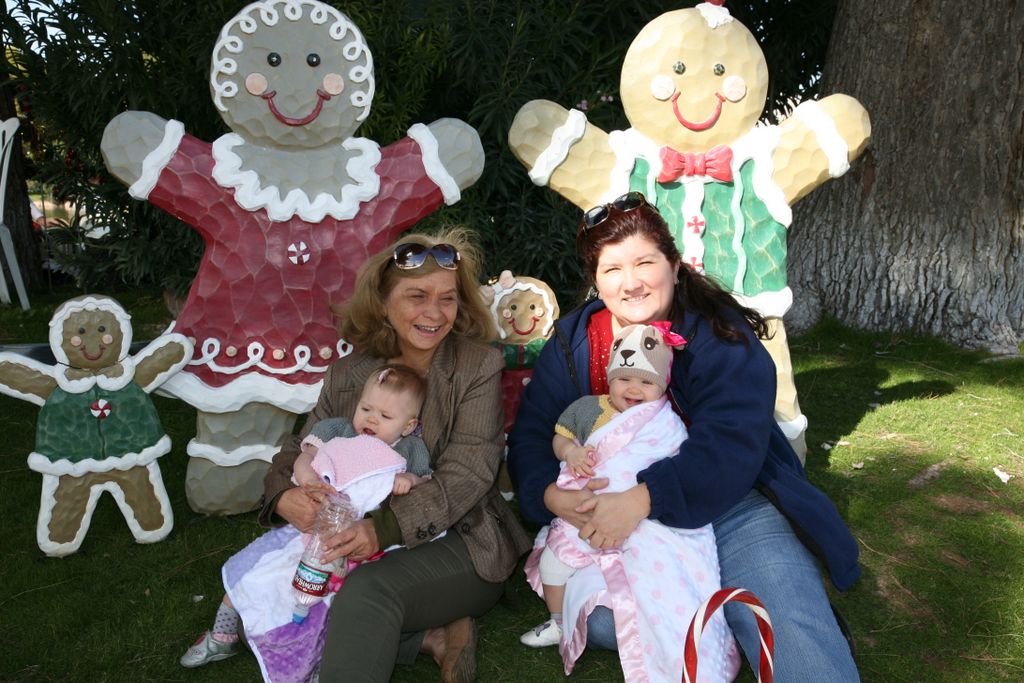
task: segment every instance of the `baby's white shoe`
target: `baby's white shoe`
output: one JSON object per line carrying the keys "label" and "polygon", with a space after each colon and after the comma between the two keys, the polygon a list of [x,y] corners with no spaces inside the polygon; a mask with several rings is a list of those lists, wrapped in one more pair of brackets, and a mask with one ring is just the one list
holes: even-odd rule
{"label": "baby's white shoe", "polygon": [[546,647],[556,645],[560,642],[562,634],[562,630],[559,624],[553,619],[549,619],[536,627],[528,631],[521,636],[520,641],[524,645],[535,648]]}

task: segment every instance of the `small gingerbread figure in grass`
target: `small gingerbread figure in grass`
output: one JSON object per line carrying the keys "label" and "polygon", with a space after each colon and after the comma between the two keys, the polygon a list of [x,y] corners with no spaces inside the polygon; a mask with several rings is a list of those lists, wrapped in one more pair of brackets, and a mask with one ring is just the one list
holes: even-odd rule
{"label": "small gingerbread figure in grass", "polygon": [[77,551],[87,533],[98,498],[106,490],[115,500],[138,543],[151,543],[164,539],[173,527],[173,515],[157,459],[170,451],[171,443],[162,426],[149,393],[186,365],[192,354],[192,344],[179,333],[160,336],[135,356],[128,355],[133,334],[129,314],[110,297],[89,295],[71,299],[58,307],[49,324],[49,342],[58,365],[48,366],[15,353],[0,352],[0,392],[40,405],[35,449],[28,458],[28,467],[44,476],[37,525],[37,544],[49,556],[64,556]]}
{"label": "small gingerbread figure in grass", "polygon": [[[502,389],[505,419],[504,432],[509,433],[514,423],[520,400],[521,392],[532,376],[533,366],[541,350],[554,329],[554,323],[559,315],[559,307],[555,293],[548,284],[536,278],[513,275],[511,271],[506,270],[479,288],[483,298],[488,305],[495,321],[499,337],[494,343],[504,354],[505,368],[502,374]],[[514,489],[506,465],[503,461],[498,474],[498,488],[507,501],[514,497]]]}
{"label": "small gingerbread figure in grass", "polygon": [[291,432],[297,415],[314,407],[327,368],[350,349],[338,336],[332,309],[349,299],[359,265],[416,222],[446,204],[453,204],[482,173],[485,156],[475,129],[452,117],[412,125],[404,138],[386,146],[354,134],[370,113],[375,87],[372,53],[359,28],[343,13],[319,0],[263,0],[247,5],[225,24],[213,50],[209,79],[213,104],[231,131],[210,143],[186,134],[184,124],[145,111],[123,111],[108,124],[102,140],[102,154],[109,171],[128,186],[131,197],[152,203],[193,227],[204,238],[205,250],[194,283],[173,329],[195,340],[196,358],[163,389],[197,407],[197,436],[188,446],[187,496],[192,509],[211,514],[238,513],[257,506],[267,465]]}
{"label": "small gingerbread figure in grass", "polygon": [[825,181],[843,174],[868,143],[871,125],[866,111],[854,98],[838,94],[800,104],[787,119],[776,125],[757,124],[765,103],[769,78],[765,58],[753,35],[731,16],[721,0],[712,0],[691,8],[667,12],[648,23],[634,39],[624,59],[619,92],[631,129],[608,133],[588,123],[584,114],[545,100],[530,101],[519,110],[509,133],[510,146],[537,185],[547,185],[584,210],[608,202],[629,191],[640,191],[659,209],[673,231],[685,264],[714,278],[744,304],[766,316],[775,335],[764,341],[778,370],[777,421],[803,460],[806,419],[800,412],[782,317],[793,301],[786,277],[787,231],[792,219],[791,205]]}

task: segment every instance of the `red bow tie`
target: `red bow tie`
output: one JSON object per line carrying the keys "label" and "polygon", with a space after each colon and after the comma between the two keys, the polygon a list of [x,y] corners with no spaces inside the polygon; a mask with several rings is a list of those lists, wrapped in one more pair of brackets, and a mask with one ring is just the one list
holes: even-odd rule
{"label": "red bow tie", "polygon": [[728,182],[733,178],[731,167],[733,152],[728,146],[721,145],[713,148],[705,154],[681,153],[669,147],[662,147],[660,151],[660,157],[662,164],[662,169],[656,181],[662,183],[673,182],[682,176],[690,176],[707,175],[719,181]]}

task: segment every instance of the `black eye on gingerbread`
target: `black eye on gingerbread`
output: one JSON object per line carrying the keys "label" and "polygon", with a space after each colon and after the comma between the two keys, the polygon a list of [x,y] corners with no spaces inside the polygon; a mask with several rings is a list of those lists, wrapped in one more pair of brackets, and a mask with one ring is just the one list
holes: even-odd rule
{"label": "black eye on gingerbread", "polygon": [[83,327],[81,327],[78,329],[78,333],[80,334],[84,334],[86,331],[87,330]]}
{"label": "black eye on gingerbread", "polygon": [[267,55],[267,63],[272,67],[277,67],[282,63],[282,59],[280,53],[272,52]]}
{"label": "black eye on gingerbread", "polygon": [[319,55],[315,53],[310,53],[306,59],[307,64],[311,67],[315,67],[320,65],[321,59]]}
{"label": "black eye on gingerbread", "polygon": [[106,332],[106,327],[102,325],[98,327],[98,331],[101,333]]}
{"label": "black eye on gingerbread", "polygon": [[675,73],[680,75],[684,73],[686,69],[685,65],[682,61],[678,61],[674,63],[672,68]]}
{"label": "black eye on gingerbread", "polygon": [[724,65],[720,64],[715,64],[714,69],[713,67],[714,74],[720,76],[724,74],[725,70]]}
{"label": "black eye on gingerbread", "polygon": [[517,306],[516,304],[512,304],[511,306],[510,304],[510,309],[514,311],[517,310]]}

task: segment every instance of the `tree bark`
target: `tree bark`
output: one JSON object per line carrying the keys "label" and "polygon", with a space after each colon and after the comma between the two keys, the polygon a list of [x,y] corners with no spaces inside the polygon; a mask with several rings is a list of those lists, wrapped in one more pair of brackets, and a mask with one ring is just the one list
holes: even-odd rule
{"label": "tree bark", "polygon": [[847,92],[865,105],[873,122],[870,148],[846,176],[822,187],[796,206],[790,245],[790,279],[798,297],[796,317],[806,319],[817,295],[823,310],[852,326],[874,330],[909,330],[932,334],[962,346],[1012,354],[1024,338],[1024,40],[1024,0],[993,0],[983,3],[943,0],[889,3],[840,0],[820,92]]}
{"label": "tree bark", "polygon": [[[15,136],[8,167],[3,208],[3,222],[10,229],[21,273],[26,289],[32,290],[42,286],[44,279],[39,243],[33,229],[22,155],[21,137],[24,131],[20,127]],[[6,73],[0,70],[0,120],[6,120],[16,116],[13,89]],[[5,258],[0,276],[8,277],[12,299],[17,302],[12,280],[7,276],[9,265]]]}

